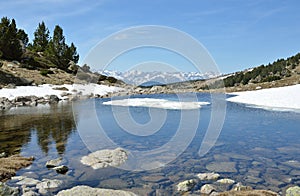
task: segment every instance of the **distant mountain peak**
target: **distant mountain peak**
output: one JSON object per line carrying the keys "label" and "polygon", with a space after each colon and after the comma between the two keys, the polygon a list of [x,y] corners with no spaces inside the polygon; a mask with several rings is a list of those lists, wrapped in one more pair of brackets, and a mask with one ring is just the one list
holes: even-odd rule
{"label": "distant mountain peak", "polygon": [[132,70],[124,72],[108,70],[104,70],[102,71],[98,71],[100,74],[113,77],[123,81],[128,84],[138,85],[147,84],[166,84],[179,82],[195,80],[200,80],[212,78],[219,76],[219,75],[212,72],[204,73],[205,74],[198,72],[162,72],[158,71],[148,72],[144,72],[137,70]]}

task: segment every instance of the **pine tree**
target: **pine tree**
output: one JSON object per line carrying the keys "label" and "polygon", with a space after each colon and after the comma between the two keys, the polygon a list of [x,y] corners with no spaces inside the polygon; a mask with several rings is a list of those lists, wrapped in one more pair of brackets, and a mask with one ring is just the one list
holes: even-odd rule
{"label": "pine tree", "polygon": [[35,32],[34,33],[34,38],[32,46],[33,51],[40,52],[44,52],[46,49],[48,45],[49,41],[49,31],[44,22],[40,22]]}
{"label": "pine tree", "polygon": [[51,60],[51,62],[55,64],[59,68],[65,70],[68,68],[70,61],[72,61],[75,63],[77,63],[79,59],[79,55],[77,53],[75,45],[72,43],[69,47],[65,42],[65,38],[63,34],[63,29],[59,26],[57,25],[54,30],[53,35],[53,37],[48,44],[48,46],[46,52],[47,57]]}
{"label": "pine tree", "polygon": [[28,36],[23,29],[19,29],[17,33],[17,38],[21,41],[22,45],[23,48],[25,49],[28,45],[29,40]]}
{"label": "pine tree", "polygon": [[65,49],[66,49],[65,38],[63,34],[63,30],[60,26],[56,25],[54,30],[52,39],[49,42],[47,46],[46,53],[48,59],[58,67],[63,69],[64,68],[63,61],[62,63],[63,59],[62,59]]}
{"label": "pine tree", "polygon": [[[22,47],[20,41],[18,34],[18,29],[17,29],[15,20],[13,19],[10,21],[7,17],[3,17],[1,20],[0,27],[0,53],[2,57],[3,58],[9,60],[20,60],[23,53]],[[19,34],[23,36],[27,33],[23,32],[25,34],[21,33]]]}

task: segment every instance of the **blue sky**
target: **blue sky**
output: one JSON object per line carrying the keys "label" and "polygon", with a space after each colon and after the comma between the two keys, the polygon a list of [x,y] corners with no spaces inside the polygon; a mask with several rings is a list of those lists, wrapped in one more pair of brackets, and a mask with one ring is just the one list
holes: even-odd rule
{"label": "blue sky", "polygon": [[192,0],[185,1],[181,0],[98,0],[18,0],[10,1],[0,0],[0,15],[16,19],[18,27],[25,29],[31,38],[39,22],[44,21],[51,32],[57,23],[62,27],[68,43],[74,42],[81,57],[81,63],[91,49],[101,40],[113,33],[132,26],[145,25],[163,25],[178,29],[189,34],[203,44],[215,60],[221,72],[228,73],[271,62],[279,58],[285,58],[300,52],[300,14],[299,10],[300,1],[294,0]]}

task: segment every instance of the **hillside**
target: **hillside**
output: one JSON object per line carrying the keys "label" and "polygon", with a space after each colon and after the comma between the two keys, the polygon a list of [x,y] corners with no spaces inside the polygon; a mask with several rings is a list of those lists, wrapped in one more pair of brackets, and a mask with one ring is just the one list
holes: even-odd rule
{"label": "hillside", "polygon": [[175,89],[178,91],[190,92],[213,91],[219,91],[225,86],[226,92],[230,92],[245,91],[261,89],[276,87],[288,86],[300,83],[300,53],[286,59],[280,59],[274,62],[267,65],[263,65],[242,71],[230,74],[224,75],[219,77],[206,80],[200,80],[184,82],[176,83],[167,85],[163,87],[168,91]]}
{"label": "hillside", "polygon": [[[224,85],[226,89],[230,91],[235,90],[233,91],[240,90],[252,90],[261,88],[265,88],[285,86],[289,85],[298,84],[300,81],[300,53],[286,59],[279,59],[271,63],[243,71],[232,74],[224,78]],[[209,88],[217,88],[219,84],[216,82],[209,86]]]}

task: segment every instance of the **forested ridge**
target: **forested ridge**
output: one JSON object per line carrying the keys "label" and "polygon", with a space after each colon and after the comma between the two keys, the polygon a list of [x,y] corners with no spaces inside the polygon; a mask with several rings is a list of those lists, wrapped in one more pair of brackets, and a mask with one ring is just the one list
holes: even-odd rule
{"label": "forested ridge", "polygon": [[289,57],[285,59],[279,59],[267,65],[261,65],[257,67],[234,73],[226,77],[222,80],[217,80],[214,82],[209,84],[201,89],[209,89],[222,88],[222,86],[228,87],[241,86],[249,84],[255,84],[267,82],[271,82],[291,77],[293,75],[300,75],[299,67],[300,63],[300,53],[296,54],[296,55]]}

